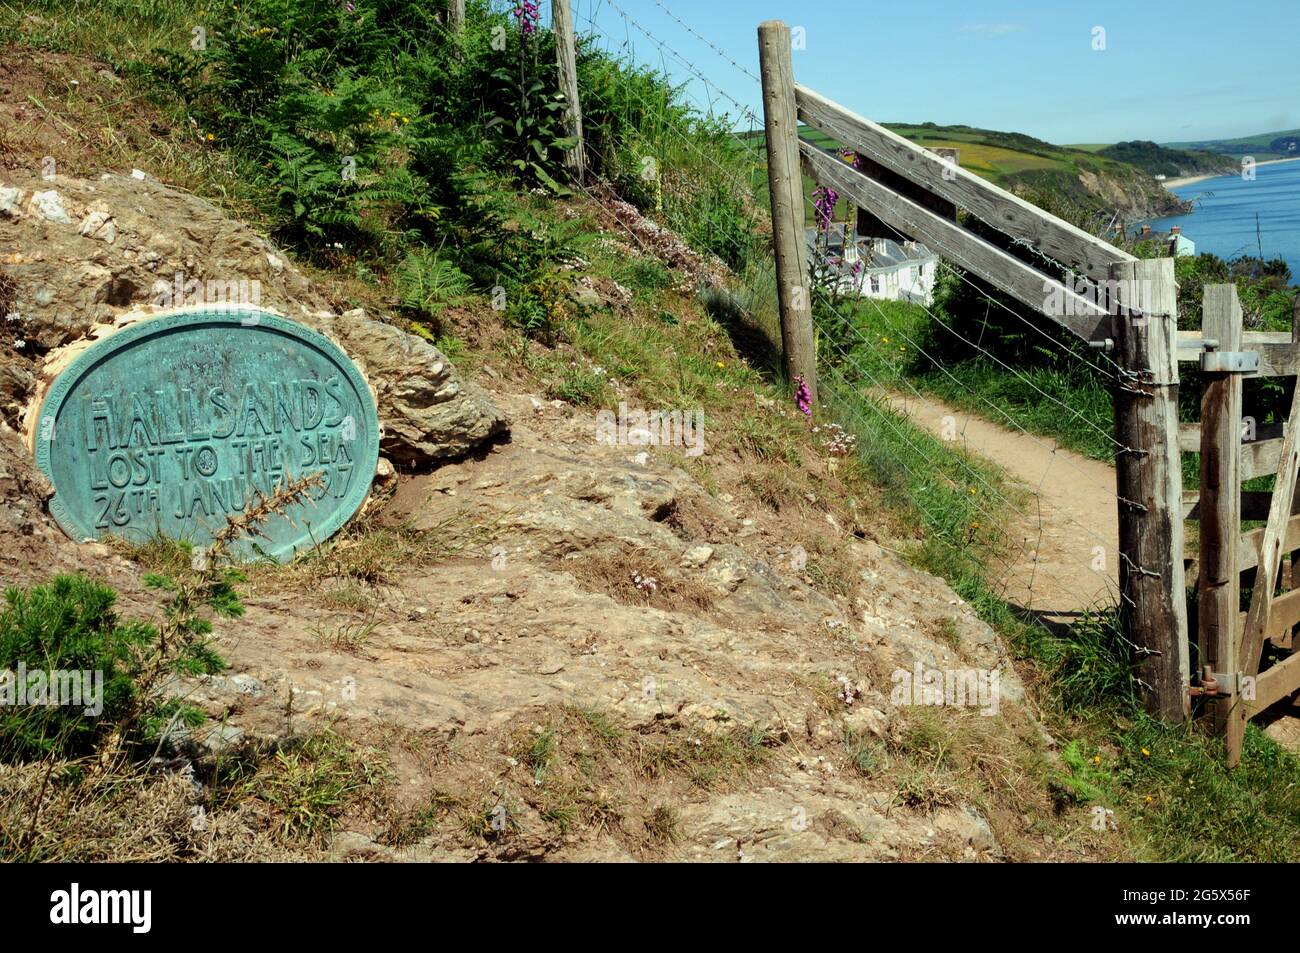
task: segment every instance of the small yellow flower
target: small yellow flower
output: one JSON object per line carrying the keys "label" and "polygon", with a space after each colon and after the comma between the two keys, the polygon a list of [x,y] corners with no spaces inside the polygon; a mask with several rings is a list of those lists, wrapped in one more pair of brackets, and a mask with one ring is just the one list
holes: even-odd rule
{"label": "small yellow flower", "polygon": [[1145,797],[1145,802],[1148,803],[1152,803],[1153,801],[1153,797],[1149,795]]}
{"label": "small yellow flower", "polygon": [[725,369],[726,365],[723,361],[716,362],[716,367],[719,369]]}
{"label": "small yellow flower", "polygon": [[881,341],[885,343],[889,343],[889,338],[886,336],[881,336]]}
{"label": "small yellow flower", "polygon": [[1093,759],[1093,763],[1096,764],[1100,764],[1101,760],[1100,756],[1099,755],[1095,755]]}
{"label": "small yellow flower", "polygon": [[969,494],[974,495],[977,493],[976,487],[972,486],[968,488]]}
{"label": "small yellow flower", "polygon": [[1144,746],[1141,750],[1144,757],[1150,757],[1150,751]]}
{"label": "small yellow flower", "polygon": [[408,117],[402,117],[402,122],[405,124],[409,124],[410,120]]}
{"label": "small yellow flower", "polygon": [[206,136],[206,140],[209,141],[214,141],[215,137],[214,134],[208,133]]}
{"label": "small yellow flower", "polygon": [[970,525],[973,530],[979,529],[981,524],[977,521],[973,521]]}

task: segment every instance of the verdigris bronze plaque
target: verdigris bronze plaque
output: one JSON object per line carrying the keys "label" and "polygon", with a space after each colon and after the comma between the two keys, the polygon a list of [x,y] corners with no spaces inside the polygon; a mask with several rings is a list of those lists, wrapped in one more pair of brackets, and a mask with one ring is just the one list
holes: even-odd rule
{"label": "verdigris bronze plaque", "polygon": [[36,423],[36,460],[56,490],[49,508],[62,528],[77,540],[113,535],[140,540],[158,532],[205,546],[227,520],[262,495],[270,496],[286,479],[321,474],[308,498],[261,527],[269,538],[243,542],[241,549],[283,560],[328,538],[356,513],[367,496],[378,460],[379,427],[372,394],[358,369],[333,342],[306,327],[254,308],[183,310],[129,326],[83,351],[51,386]]}

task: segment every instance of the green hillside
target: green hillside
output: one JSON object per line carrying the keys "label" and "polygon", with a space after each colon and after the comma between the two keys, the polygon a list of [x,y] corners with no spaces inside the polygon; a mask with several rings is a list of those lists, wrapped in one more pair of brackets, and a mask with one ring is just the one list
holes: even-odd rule
{"label": "green hillside", "polygon": [[1116,143],[1099,151],[1099,155],[1134,165],[1154,176],[1161,175],[1171,177],[1231,172],[1236,168],[1237,162],[1229,156],[1208,151],[1172,149],[1160,146],[1151,141],[1135,140]]}
{"label": "green hillside", "polygon": [[1257,134],[1241,138],[1164,143],[1166,147],[1176,149],[1193,149],[1238,158],[1249,155],[1258,160],[1281,158],[1300,157],[1300,128]]}
{"label": "green hillside", "polygon": [[[885,123],[887,128],[927,148],[950,147],[958,149],[960,166],[1006,189],[1021,194],[1049,208],[1061,202],[1098,213],[1118,211],[1123,218],[1134,219],[1174,213],[1182,210],[1177,199],[1152,178],[1153,173],[1132,162],[1092,150],[1116,148],[1112,146],[1081,147],[1059,146],[1025,134],[981,129],[964,125],[940,125],[933,123]],[[807,141],[824,149],[837,149],[839,145],[833,138],[806,126],[799,135]],[[805,192],[810,196],[815,184],[805,178]],[[761,141],[761,131],[745,134]],[[842,202],[836,216],[845,214]],[[812,214],[809,201],[808,222]]]}

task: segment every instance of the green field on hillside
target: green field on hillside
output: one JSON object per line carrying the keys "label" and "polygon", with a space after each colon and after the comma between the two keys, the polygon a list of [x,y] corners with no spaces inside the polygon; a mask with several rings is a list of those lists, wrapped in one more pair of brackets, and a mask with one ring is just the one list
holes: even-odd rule
{"label": "green field on hillside", "polygon": [[[1092,177],[1105,177],[1117,181],[1123,190],[1135,193],[1159,194],[1160,186],[1137,166],[1089,151],[1110,146],[1081,147],[1059,146],[1022,134],[987,130],[961,125],[886,123],[887,128],[926,148],[948,147],[959,150],[959,164],[969,171],[1005,189],[1038,191],[1048,189],[1084,206],[1095,204],[1097,198],[1082,181]],[[833,137],[810,127],[800,129],[801,138],[818,147],[830,150],[842,147]],[[806,223],[813,221],[812,198],[815,183],[805,175]],[[762,143],[763,133],[755,130],[740,137],[748,143]],[[837,205],[835,216],[838,221],[847,213],[847,203],[841,200]]]}
{"label": "green field on hillside", "polygon": [[[1300,129],[1290,129],[1256,134],[1244,137],[1224,139],[1164,143],[1168,148],[1202,150],[1239,158],[1249,154],[1258,160],[1300,156]],[[1278,140],[1292,140],[1293,148],[1277,147]]]}

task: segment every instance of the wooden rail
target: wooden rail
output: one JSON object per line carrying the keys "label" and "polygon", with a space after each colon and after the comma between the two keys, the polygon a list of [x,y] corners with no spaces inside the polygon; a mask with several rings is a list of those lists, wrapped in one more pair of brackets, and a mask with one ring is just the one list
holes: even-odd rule
{"label": "wooden rail", "polygon": [[[1173,259],[1139,260],[794,81],[788,55],[789,35],[770,22],[760,30],[778,278],[782,290],[807,286],[807,267],[793,252],[804,252],[802,196],[794,161],[822,186],[830,187],[863,211],[863,220],[920,242],[945,259],[1083,339],[1101,344],[1118,366],[1114,390],[1121,616],[1148,709],[1172,721],[1188,716],[1195,698],[1227,741],[1228,763],[1238,763],[1247,719],[1300,690],[1300,529],[1300,385],[1288,421],[1243,427],[1243,378],[1300,375],[1300,301],[1289,332],[1245,331],[1234,285],[1206,286],[1200,329],[1178,332]],[[1065,282],[967,226],[974,221],[987,225],[1087,281]],[[1200,424],[1178,422],[1180,364],[1201,366]],[[1189,561],[1196,573],[1198,669],[1193,678],[1184,579]],[[835,140],[853,155],[853,163],[797,138],[793,116]],[[783,341],[812,340],[806,315],[788,307],[782,292]],[[1200,455],[1200,488],[1184,495],[1180,476],[1183,452]],[[1184,519],[1199,520],[1198,551],[1190,561],[1184,551]],[[1277,474],[1273,492],[1241,491],[1245,480]],[[1261,671],[1265,642],[1293,654]],[[1251,589],[1249,608],[1241,612],[1243,585]],[[1266,525],[1243,531],[1243,522],[1260,520]]]}
{"label": "wooden rail", "polygon": [[1033,308],[1087,341],[1103,340],[1112,336],[1112,318],[1105,306],[1083,296],[975,234],[860,173],[842,161],[803,141],[798,144],[810,176],[869,209],[871,213],[902,234],[923,242],[929,249]]}
{"label": "wooden rail", "polygon": [[769,191],[773,225],[773,242],[785,369],[789,380],[803,379],[814,404],[817,399],[817,365],[811,306],[811,289],[804,232],[805,213],[802,181],[799,172],[799,153],[790,28],[779,21],[767,21],[759,26],[759,48],[768,162]]}
{"label": "wooden rail", "polygon": [[582,185],[586,178],[586,160],[581,101],[579,91],[576,62],[576,37],[571,7],[571,0],[552,0],[552,28],[556,46],[557,65],[561,91],[566,101],[564,118],[567,138],[574,140],[574,145],[565,151],[565,165],[576,184]]}
{"label": "wooden rail", "polygon": [[1026,241],[1041,254],[1101,282],[1109,279],[1112,264],[1135,260],[1133,256],[1042,210],[1024,200],[955,165],[878,124],[860,116],[801,85],[794,86],[799,120],[835,139],[845,147],[863,155],[936,195],[962,208],[1014,238]]}

